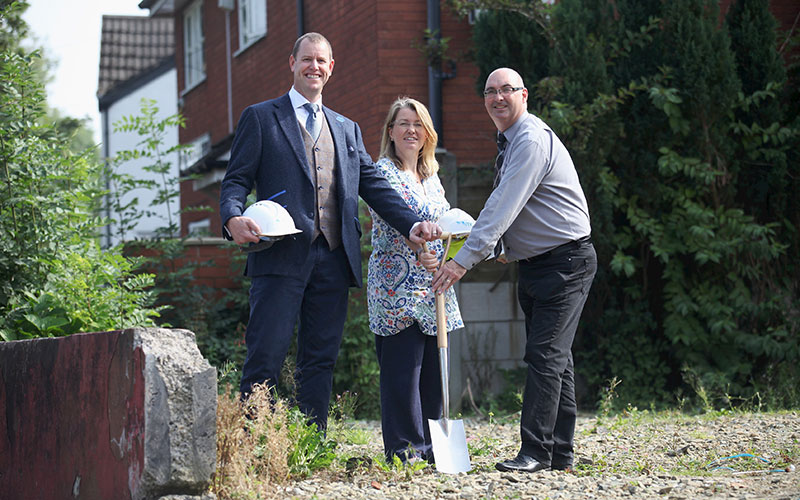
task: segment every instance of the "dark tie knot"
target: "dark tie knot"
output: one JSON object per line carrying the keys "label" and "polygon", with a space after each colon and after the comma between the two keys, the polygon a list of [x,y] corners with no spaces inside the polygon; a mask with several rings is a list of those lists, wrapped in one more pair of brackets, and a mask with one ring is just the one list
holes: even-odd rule
{"label": "dark tie knot", "polygon": [[502,133],[498,133],[496,140],[497,146],[499,151],[501,151],[504,149],[507,142],[507,138]]}

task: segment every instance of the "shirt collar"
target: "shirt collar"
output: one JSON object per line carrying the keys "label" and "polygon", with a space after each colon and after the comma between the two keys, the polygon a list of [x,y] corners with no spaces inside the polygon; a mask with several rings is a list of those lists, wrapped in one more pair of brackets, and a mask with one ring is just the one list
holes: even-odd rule
{"label": "shirt collar", "polygon": [[513,140],[522,127],[522,123],[532,115],[528,112],[524,112],[521,116],[516,122],[502,133],[506,138],[509,143]]}
{"label": "shirt collar", "polygon": [[[294,109],[300,108],[306,103],[310,102],[292,86],[288,94],[291,102]],[[321,95],[317,102],[321,109],[322,104],[322,98]]]}

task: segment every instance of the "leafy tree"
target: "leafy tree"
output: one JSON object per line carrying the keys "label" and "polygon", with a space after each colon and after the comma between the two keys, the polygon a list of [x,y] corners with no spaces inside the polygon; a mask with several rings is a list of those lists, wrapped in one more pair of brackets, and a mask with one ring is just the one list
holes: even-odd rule
{"label": "leafy tree", "polygon": [[[538,81],[548,74],[549,41],[535,28],[536,21],[507,11],[488,11],[480,16],[480,22],[476,23],[473,30],[474,56],[477,62],[491,60],[497,65],[514,68],[521,74],[526,81]],[[492,70],[488,65],[479,64],[480,73],[476,83],[477,92],[482,95],[485,81]],[[506,33],[505,37],[498,37],[496,33]]]}
{"label": "leafy tree", "polygon": [[29,6],[29,3],[25,0],[0,0],[0,52],[7,52],[5,51],[20,53],[19,43],[26,35],[28,31],[28,27],[22,16]]}
{"label": "leafy tree", "polygon": [[[62,335],[81,331],[106,330],[139,325],[152,325],[159,311],[150,307],[152,297],[147,290],[153,280],[151,275],[135,275],[136,260],[122,257],[119,253],[101,251],[95,238],[97,229],[102,222],[95,216],[102,194],[101,169],[93,159],[91,151],[75,155],[67,148],[64,136],[56,129],[42,122],[45,106],[42,86],[34,76],[37,53],[23,53],[8,47],[0,53],[0,183],[3,193],[0,197],[0,319],[0,337],[5,340],[42,336]],[[5,23],[18,12],[19,4],[13,4],[0,10],[0,20]]]}
{"label": "leafy tree", "polygon": [[[735,57],[736,70],[742,84],[742,90],[746,96],[758,91],[766,89],[768,83],[784,84],[786,79],[786,69],[778,51],[777,32],[777,22],[769,10],[769,0],[736,0],[731,5],[726,17],[726,23],[731,39],[731,48]],[[760,105],[761,111],[772,111],[771,118],[780,120],[780,107],[773,103]]]}
{"label": "leafy tree", "polygon": [[68,146],[71,152],[78,154],[84,152],[91,154],[95,159],[99,159],[99,155],[96,149],[96,144],[92,131],[87,124],[90,118],[76,118],[69,116],[64,116],[59,110],[48,107],[46,116],[43,119],[43,123],[51,125],[58,130],[59,134],[67,140]]}
{"label": "leafy tree", "polygon": [[734,131],[741,139],[740,150],[736,156],[735,170],[739,176],[739,200],[750,205],[759,219],[763,221],[769,221],[774,213],[785,213],[789,197],[786,188],[789,181],[788,168],[787,141],[782,140],[781,125],[783,118],[781,99],[787,80],[782,58],[778,52],[776,35],[777,23],[768,8],[767,0],[738,0],[732,4],[726,18],[726,24],[731,35],[731,45],[735,58],[737,73],[742,83],[743,106],[736,110]]}
{"label": "leafy tree", "polygon": [[[22,17],[31,4],[26,0],[0,0],[0,51],[8,51],[23,56],[33,53],[37,55],[30,60],[32,78],[44,88],[53,80],[52,76],[56,63],[48,56],[47,52],[30,32],[28,26]],[[53,125],[70,144],[70,150],[77,154],[87,151],[95,145],[92,131],[87,125],[88,118],[75,118],[63,115],[57,110],[45,105],[46,116],[42,118],[44,125]]]}
{"label": "leafy tree", "polygon": [[551,57],[551,75],[558,75],[564,82],[561,96],[565,101],[575,105],[585,104],[593,100],[598,93],[609,94],[613,88],[607,74],[605,50],[613,27],[613,15],[612,6],[609,2],[602,0],[585,1],[581,0],[562,0],[554,11],[552,23],[557,43]]}

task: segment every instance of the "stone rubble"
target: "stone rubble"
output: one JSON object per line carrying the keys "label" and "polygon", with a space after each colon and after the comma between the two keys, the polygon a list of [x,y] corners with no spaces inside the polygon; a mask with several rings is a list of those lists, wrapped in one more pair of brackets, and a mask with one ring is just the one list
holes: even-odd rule
{"label": "stone rubble", "polygon": [[[576,431],[576,470],[569,472],[547,470],[531,474],[497,472],[495,463],[515,455],[519,444],[518,425],[512,418],[493,424],[475,419],[464,419],[473,470],[469,473],[452,475],[438,473],[433,466],[416,471],[403,470],[383,471],[375,465],[347,472],[333,468],[299,481],[290,482],[276,491],[276,498],[309,499],[390,499],[399,500],[434,499],[457,500],[511,499],[553,500],[590,499],[663,499],[668,500],[727,499],[746,500],[753,499],[800,500],[800,472],[770,472],[759,465],[759,459],[731,459],[714,463],[726,467],[692,476],[680,471],[704,470],[710,462],[746,452],[786,466],[786,457],[800,457],[800,412],[762,414],[738,414],[707,417],[676,416],[667,423],[662,419],[643,418],[639,421],[626,422],[624,417],[599,420],[595,417],[580,417]],[[339,456],[382,456],[380,425],[375,422],[357,422],[352,424],[370,436],[366,445],[339,444]]]}

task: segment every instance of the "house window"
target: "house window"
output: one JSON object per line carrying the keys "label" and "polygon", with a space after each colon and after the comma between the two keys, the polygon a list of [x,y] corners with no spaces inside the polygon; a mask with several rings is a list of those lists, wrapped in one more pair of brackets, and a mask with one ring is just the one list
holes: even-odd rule
{"label": "house window", "polygon": [[239,0],[238,5],[239,39],[239,49],[240,51],[266,35],[267,31],[267,0]]}
{"label": "house window", "polygon": [[475,9],[470,9],[468,13],[468,21],[469,25],[474,25],[477,21],[480,16],[485,13],[487,9],[483,9],[477,8]]}
{"label": "house window", "polygon": [[181,165],[181,170],[189,169],[209,153],[211,149],[211,139],[210,134],[206,133],[201,136],[188,143],[183,150],[180,159]]}
{"label": "house window", "polygon": [[210,219],[206,218],[201,220],[188,223],[187,231],[189,236],[197,237],[208,236],[211,234],[210,229]]}
{"label": "house window", "polygon": [[186,90],[190,89],[205,79],[205,64],[203,50],[202,9],[202,0],[197,0],[185,10],[183,21],[184,21],[184,63],[185,85]]}

